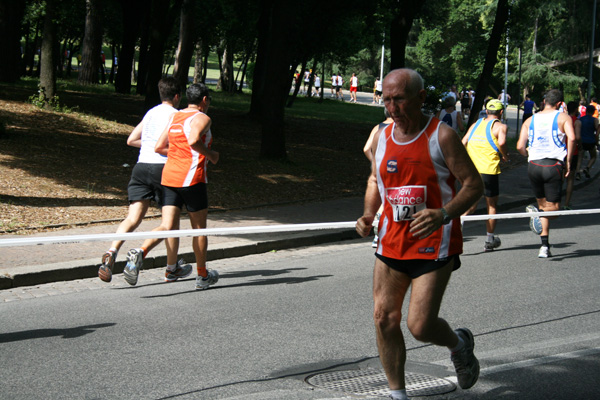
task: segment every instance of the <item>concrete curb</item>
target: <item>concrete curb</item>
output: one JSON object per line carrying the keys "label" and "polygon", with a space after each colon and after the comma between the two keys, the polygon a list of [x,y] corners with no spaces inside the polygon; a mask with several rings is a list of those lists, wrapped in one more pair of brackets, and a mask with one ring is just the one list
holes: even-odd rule
{"label": "concrete curb", "polygon": [[[289,234],[282,234],[278,239],[226,243],[209,249],[207,255],[207,261],[212,261],[223,259],[270,252],[280,250],[310,246],[359,238],[358,234],[352,229],[344,229],[330,232],[304,232]],[[47,283],[97,277],[99,263],[97,258],[90,260],[81,260],[17,268],[13,270],[9,268],[3,269],[0,279],[0,290],[26,286],[32,286]],[[157,251],[155,257],[149,256],[144,260],[143,269],[164,268],[166,264],[166,255]],[[194,259],[194,252],[190,248],[181,250],[178,257],[184,257],[190,261]],[[117,274],[122,273],[126,263],[124,260],[115,263],[113,273]]]}

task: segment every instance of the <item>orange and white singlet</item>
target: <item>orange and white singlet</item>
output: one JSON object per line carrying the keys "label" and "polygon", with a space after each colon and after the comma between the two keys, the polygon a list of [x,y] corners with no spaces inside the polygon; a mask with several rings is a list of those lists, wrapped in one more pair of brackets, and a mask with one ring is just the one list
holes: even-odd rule
{"label": "orange and white singlet", "polygon": [[438,133],[441,120],[432,117],[425,128],[412,141],[403,143],[397,142],[393,136],[395,124],[390,124],[380,135],[375,157],[376,161],[378,187],[384,207],[378,228],[379,242],[377,253],[383,256],[401,260],[422,259],[435,260],[462,253],[462,236],[460,224],[457,219],[443,226],[425,239],[420,239],[409,232],[411,222],[415,213],[426,208],[441,208],[455,196],[455,178],[448,169],[438,139]]}
{"label": "orange and white singlet", "polygon": [[[192,186],[199,183],[207,183],[206,171],[207,161],[206,157],[192,149],[188,143],[188,139],[191,129],[191,121],[202,112],[194,110],[188,111],[180,111],[175,114],[170,126],[168,135],[169,143],[167,161],[163,170],[161,185],[180,188]],[[210,129],[201,139],[206,147],[210,148],[212,141],[212,135]]]}

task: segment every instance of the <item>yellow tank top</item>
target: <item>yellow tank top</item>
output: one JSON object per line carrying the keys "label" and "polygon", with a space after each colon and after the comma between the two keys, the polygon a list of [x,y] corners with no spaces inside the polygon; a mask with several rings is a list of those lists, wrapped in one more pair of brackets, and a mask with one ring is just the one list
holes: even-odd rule
{"label": "yellow tank top", "polygon": [[477,122],[467,142],[467,151],[477,169],[480,174],[496,175],[501,173],[499,165],[500,159],[500,154],[498,150],[498,143],[497,139],[492,133],[493,124],[499,120],[495,119],[486,122],[485,120],[481,119]]}

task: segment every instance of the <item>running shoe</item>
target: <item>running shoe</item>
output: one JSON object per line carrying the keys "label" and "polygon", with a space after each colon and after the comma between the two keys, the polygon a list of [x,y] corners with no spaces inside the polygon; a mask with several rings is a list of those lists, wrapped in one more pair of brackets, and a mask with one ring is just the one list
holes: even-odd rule
{"label": "running shoe", "polygon": [[130,249],[127,255],[127,263],[125,267],[123,272],[125,281],[133,286],[137,284],[139,273],[141,269],[143,262],[143,251],[140,249]]}
{"label": "running shoe", "polygon": [[[538,235],[542,234],[542,225],[541,220],[539,216],[534,216],[530,218],[529,226],[532,231],[533,232]],[[538,208],[533,205],[528,205],[526,208],[526,212],[539,212]]]}
{"label": "running shoe", "polygon": [[472,387],[478,380],[480,369],[479,362],[473,353],[474,347],[474,338],[470,330],[466,328],[461,328],[454,331],[464,341],[464,345],[462,349],[452,353],[451,358],[456,370],[458,382],[462,389],[467,389]]}
{"label": "running shoe", "polygon": [[493,242],[485,241],[484,246],[484,252],[490,252],[497,248],[501,246],[501,241],[499,237],[498,236],[494,236]]}
{"label": "running shoe", "polygon": [[102,257],[102,262],[100,266],[99,265],[98,276],[102,281],[107,282],[111,282],[112,278],[112,272],[116,256],[114,252],[108,250]]}
{"label": "running shoe", "polygon": [[192,265],[188,264],[184,264],[185,261],[181,258],[176,265],[175,270],[171,271],[167,269],[165,273],[165,279],[164,277],[165,282],[172,282],[176,281],[181,278],[186,278],[191,274],[192,270]]}
{"label": "running shoe", "polygon": [[586,177],[587,178],[589,179],[591,177],[589,172],[589,168],[586,167],[583,171]]}
{"label": "running shoe", "polygon": [[548,258],[552,256],[550,251],[549,246],[546,246],[542,245],[539,251],[538,258]]}
{"label": "running shoe", "polygon": [[565,206],[567,205],[563,206],[563,210],[574,210],[569,206]]}
{"label": "running shoe", "polygon": [[206,278],[199,276],[196,279],[196,290],[205,290],[209,288],[209,286],[214,285],[219,279],[219,275],[217,271],[215,270],[208,270],[208,274]]}

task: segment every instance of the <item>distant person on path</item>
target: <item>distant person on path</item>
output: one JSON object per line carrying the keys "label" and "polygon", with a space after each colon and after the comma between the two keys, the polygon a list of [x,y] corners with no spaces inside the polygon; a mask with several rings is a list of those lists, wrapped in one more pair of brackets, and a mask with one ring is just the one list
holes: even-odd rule
{"label": "distant person on path", "polygon": [[461,113],[464,117],[468,117],[470,113],[470,105],[471,107],[470,100],[470,94],[466,87],[463,87],[463,89],[460,94]]}
{"label": "distant person on path", "polygon": [[336,98],[337,86],[337,75],[335,74],[333,74],[331,78],[331,98]]}
{"label": "distant person on path", "polygon": [[336,95],[336,99],[338,98],[344,101],[343,92],[343,85],[344,81],[343,78],[339,72],[338,71],[337,78]]}
{"label": "distant person on path", "polygon": [[526,96],[525,100],[521,103],[520,107],[523,111],[523,115],[522,122],[523,123],[530,117],[533,115],[534,109],[537,110],[538,108],[535,102],[531,99],[529,95],[526,95]]}
{"label": "distant person on path", "polygon": [[304,72],[303,87],[303,94],[309,95],[308,94],[307,87],[309,86],[311,73],[312,69],[311,71],[307,70]]}
{"label": "distant person on path", "polygon": [[503,89],[502,92],[499,94],[498,99],[499,100],[504,104],[508,104],[510,102],[511,98],[512,97],[508,94],[505,94],[505,92]]}
{"label": "distant person on path", "polygon": [[451,96],[447,96],[442,102],[442,109],[436,113],[435,117],[441,120],[446,123],[456,131],[458,132],[462,132],[465,130],[462,113],[456,110],[455,103],[456,105],[456,100]]}
{"label": "distant person on path", "polygon": [[[580,122],[577,117],[578,115],[578,105],[576,101],[572,101],[567,104],[568,113],[574,125],[575,139],[575,144],[570,163],[571,166],[576,166],[575,171],[578,171],[580,167],[579,156],[581,149]],[[574,186],[574,180],[579,174],[579,172],[575,174],[571,173],[567,178],[566,176],[567,181],[565,193],[565,201],[563,209],[567,210],[571,210],[570,203]],[[577,128],[579,123],[579,129]]]}
{"label": "distant person on path", "polygon": [[358,79],[355,74],[356,73],[353,73],[351,78],[350,79],[350,94],[351,98],[350,102],[352,102],[356,103],[357,101],[356,95],[358,87]]}
{"label": "distant person on path", "polygon": [[589,105],[586,110],[586,116],[580,117],[578,122],[575,126],[576,136],[579,135],[581,139],[582,148],[581,155],[576,171],[579,172],[584,153],[588,152],[590,156],[587,166],[581,171],[587,178],[591,178],[589,171],[594,164],[597,158],[597,152],[598,140],[600,132],[600,125],[598,119],[592,116],[594,109],[592,105]]}
{"label": "distant person on path", "polygon": [[[487,209],[487,214],[492,215],[497,213],[497,204],[500,192],[499,187],[500,161],[509,162],[506,146],[507,126],[500,121],[504,108],[503,104],[498,100],[493,99],[486,104],[487,115],[486,119],[480,119],[470,127],[462,142],[481,176],[484,184],[484,193]],[[486,224],[487,237],[484,246],[484,252],[490,252],[501,246],[501,239],[495,235],[496,219],[487,219]],[[472,207],[464,215],[468,215],[475,211],[478,203],[474,203]]]}
{"label": "distant person on path", "polygon": [[375,81],[374,88],[374,99],[373,103],[378,104],[382,103],[381,102],[382,88],[382,81],[381,81],[378,76]]}
{"label": "distant person on path", "polygon": [[[379,355],[394,399],[406,399],[405,371],[406,349],[401,328],[403,303],[410,286],[410,302],[408,306],[407,327],[417,340],[449,348],[457,374],[459,385],[464,389],[472,387],[479,377],[479,362],[473,353],[474,341],[472,333],[466,328],[452,330],[446,321],[438,317],[443,295],[452,271],[460,267],[459,255],[462,251],[462,237],[459,217],[481,196],[483,184],[456,132],[437,119],[423,114],[421,109],[427,95],[420,74],[407,68],[389,72],[383,83],[383,101],[394,122],[374,137],[372,171],[367,184],[363,216],[357,220],[356,230],[364,238],[370,233],[378,208],[384,203],[384,210],[379,225],[379,243],[376,253],[373,282],[374,317]],[[461,191],[455,192],[455,179],[462,183]]]}
{"label": "distant person on path", "polygon": [[315,72],[314,77],[314,91],[316,96],[319,96],[319,94],[321,83],[320,78]]}
{"label": "distant person on path", "polygon": [[[531,205],[526,208],[527,212],[547,211],[558,211],[560,207],[563,181],[563,177],[568,177],[572,171],[571,160],[575,145],[575,134],[571,117],[557,110],[564,98],[561,90],[553,89],[546,94],[544,109],[531,117],[523,124],[517,146],[517,150],[523,155],[528,157],[528,174],[537,202],[537,208]],[[534,233],[541,234],[542,245],[538,254],[539,259],[551,257],[549,238],[550,225],[549,220],[556,217],[536,217],[531,217],[530,226]]]}
{"label": "distant person on path", "polygon": [[[208,161],[217,164],[220,154],[212,149],[211,119],[205,114],[210,104],[209,90],[203,83],[189,85],[186,93],[189,106],[173,115],[168,126],[157,141],[155,149],[158,154],[167,155],[167,161],[164,168],[161,182],[164,187],[164,196],[163,215],[161,226],[155,230],[171,230],[174,226],[178,226],[182,207],[186,206],[193,230],[206,228],[208,205],[206,172]],[[207,240],[206,236],[193,237],[193,247],[196,258],[197,269],[196,290],[206,289],[218,281],[219,276],[217,270],[206,270]],[[135,285],[143,260],[148,254],[150,241],[146,240],[140,248],[130,250],[124,274],[129,278],[128,283]]]}
{"label": "distant person on path", "polygon": [[[140,224],[146,214],[152,200],[154,200],[159,208],[163,206],[163,188],[161,184],[162,171],[167,158],[155,153],[154,149],[158,139],[168,124],[171,117],[177,110],[181,97],[181,89],[178,82],[172,77],[160,79],[158,86],[162,103],[148,111],[141,122],[137,125],[128,138],[127,144],[134,147],[139,147],[140,151],[137,164],[134,166],[128,187],[129,209],[127,218],[121,222],[116,232],[117,234],[134,231]],[[177,261],[177,254],[179,242],[178,238],[167,239],[167,269],[165,280],[169,282],[188,276],[191,272],[192,267],[188,264],[183,264],[183,260]],[[112,278],[112,272],[117,255],[124,242],[122,239],[111,242],[111,247],[102,257],[102,261],[98,271],[99,278],[106,282],[110,282]],[[156,247],[163,239],[150,239],[148,247]]]}
{"label": "distant person on path", "polygon": [[594,108],[594,112],[592,116],[595,118],[597,118],[599,117],[600,105],[598,105],[596,97],[592,97],[590,103]]}

